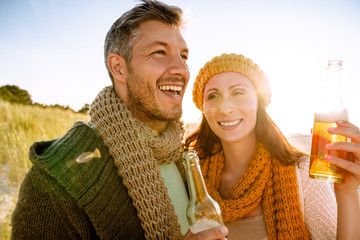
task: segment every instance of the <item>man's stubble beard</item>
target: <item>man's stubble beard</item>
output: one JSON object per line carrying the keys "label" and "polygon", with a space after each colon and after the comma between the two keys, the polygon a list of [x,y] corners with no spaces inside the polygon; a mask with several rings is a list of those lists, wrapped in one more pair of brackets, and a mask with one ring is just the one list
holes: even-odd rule
{"label": "man's stubble beard", "polygon": [[155,95],[157,90],[156,86],[152,86],[148,83],[144,81],[142,77],[138,74],[134,73],[133,69],[129,65],[128,70],[128,77],[126,81],[127,86],[128,106],[134,117],[138,118],[139,120],[143,120],[147,119],[151,121],[152,120],[163,121],[167,122],[180,119],[182,114],[182,108],[181,103],[174,106],[173,111],[161,110],[158,100]]}

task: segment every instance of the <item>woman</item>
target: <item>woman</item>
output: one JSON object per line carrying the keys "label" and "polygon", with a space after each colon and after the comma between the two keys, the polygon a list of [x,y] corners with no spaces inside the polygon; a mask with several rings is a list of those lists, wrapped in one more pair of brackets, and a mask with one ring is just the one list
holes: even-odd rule
{"label": "woman", "polygon": [[353,143],[336,143],[328,145],[328,148],[352,152],[354,163],[328,155],[327,160],[348,170],[350,175],[343,184],[334,184],[337,206],[329,183],[309,178],[308,156],[291,146],[265,111],[271,97],[270,88],[266,77],[261,69],[249,59],[237,54],[224,54],[209,61],[200,71],[194,83],[193,98],[195,104],[203,113],[202,121],[198,129],[186,139],[185,147],[198,151],[202,170],[209,193],[220,205],[225,223],[229,230],[229,239],[336,239],[360,239],[360,213],[359,198],[357,190],[360,184],[360,130],[351,123],[343,121],[337,123],[338,127],[327,131],[351,138]]}

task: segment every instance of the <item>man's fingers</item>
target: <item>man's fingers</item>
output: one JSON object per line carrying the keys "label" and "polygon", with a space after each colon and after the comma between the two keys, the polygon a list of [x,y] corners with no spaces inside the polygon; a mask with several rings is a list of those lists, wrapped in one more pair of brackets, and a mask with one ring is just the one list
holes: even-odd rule
{"label": "man's fingers", "polygon": [[226,239],[226,235],[228,234],[228,230],[227,227],[223,226],[219,226],[221,227],[218,227],[206,230],[199,233],[198,233],[201,238],[198,239]]}
{"label": "man's fingers", "polygon": [[223,240],[225,239],[226,240],[226,235],[228,234],[228,230],[226,226],[220,226],[218,227],[212,228],[198,233],[196,234],[191,234],[190,231],[186,234],[183,240]]}

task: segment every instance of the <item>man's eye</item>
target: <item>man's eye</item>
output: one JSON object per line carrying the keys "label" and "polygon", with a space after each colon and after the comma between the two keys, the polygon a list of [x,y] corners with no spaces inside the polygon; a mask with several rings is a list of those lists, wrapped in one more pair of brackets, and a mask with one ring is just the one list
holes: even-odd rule
{"label": "man's eye", "polygon": [[154,51],[153,54],[158,54],[165,55],[165,51],[163,50],[156,50],[158,51]]}
{"label": "man's eye", "polygon": [[188,60],[188,56],[186,55],[181,55],[182,59],[187,60]]}

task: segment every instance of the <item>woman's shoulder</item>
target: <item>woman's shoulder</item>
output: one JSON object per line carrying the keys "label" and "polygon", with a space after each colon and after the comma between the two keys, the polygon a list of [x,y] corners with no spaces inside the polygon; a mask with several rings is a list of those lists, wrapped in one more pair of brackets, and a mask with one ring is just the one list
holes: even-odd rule
{"label": "woman's shoulder", "polygon": [[329,182],[312,179],[309,175],[310,158],[308,157],[303,157],[296,167],[295,165],[298,180],[306,191],[314,192],[320,190],[320,189],[325,190],[332,193],[332,188],[330,183]]}
{"label": "woman's shoulder", "polygon": [[310,178],[309,173],[310,158],[308,157],[302,159],[298,166],[295,166],[298,180],[299,191],[299,195],[304,215],[304,219],[312,239],[336,239],[336,204],[335,197],[331,183]]}
{"label": "woman's shoulder", "polygon": [[304,157],[298,165],[295,166],[297,178],[299,193],[300,200],[302,204],[302,207],[307,206],[320,204],[324,204],[332,207],[329,208],[336,207],[335,197],[332,185],[328,182],[310,178],[309,173],[309,169],[310,161],[309,157]]}

